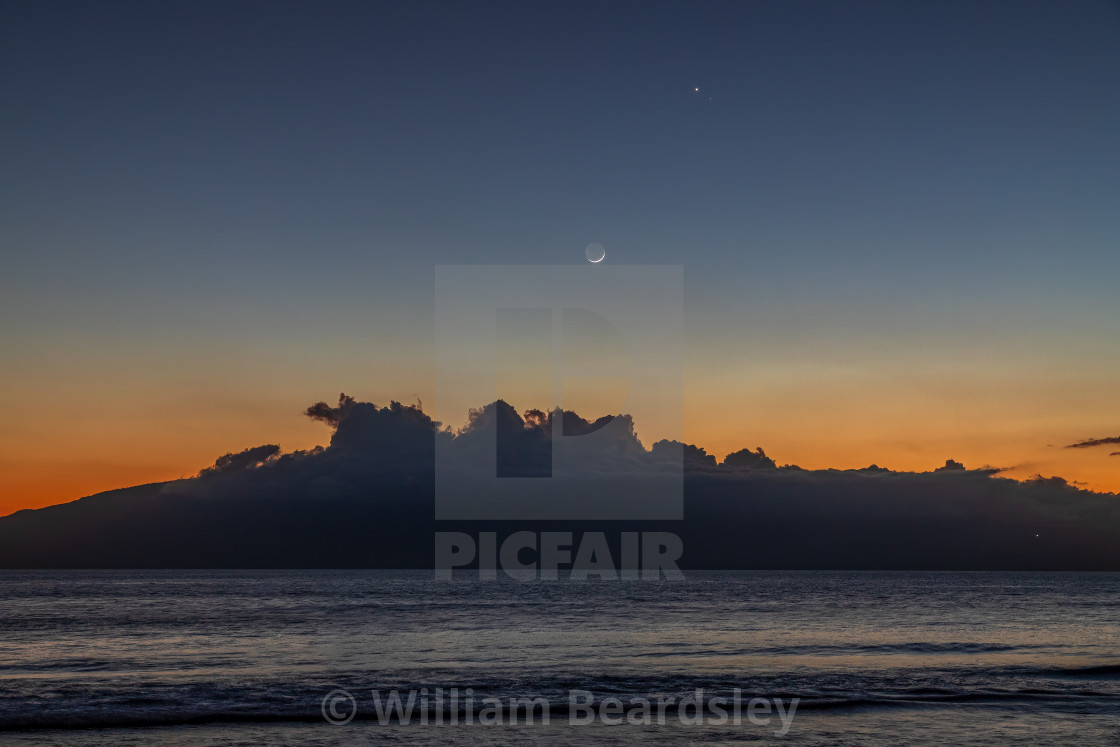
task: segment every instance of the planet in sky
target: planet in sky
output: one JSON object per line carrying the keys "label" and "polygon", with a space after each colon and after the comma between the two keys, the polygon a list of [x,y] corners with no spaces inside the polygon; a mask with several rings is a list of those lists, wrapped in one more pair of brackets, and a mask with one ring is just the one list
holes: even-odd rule
{"label": "planet in sky", "polygon": [[588,261],[592,263],[601,263],[605,258],[606,254],[604,246],[596,241],[592,243],[588,244],[585,250],[585,255]]}

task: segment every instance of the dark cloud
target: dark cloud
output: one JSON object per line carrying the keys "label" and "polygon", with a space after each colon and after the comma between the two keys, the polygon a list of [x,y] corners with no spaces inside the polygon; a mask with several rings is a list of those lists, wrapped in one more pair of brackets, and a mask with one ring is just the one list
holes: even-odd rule
{"label": "dark cloud", "polygon": [[203,469],[198,476],[209,476],[224,474],[259,466],[280,453],[280,446],[270,444],[247,449],[238,453],[228,453],[218,458],[213,466]]}
{"label": "dark cloud", "polygon": [[1067,480],[1059,476],[1044,477],[1042,474],[1036,474],[1028,478],[1025,482],[1029,484],[1033,484],[1050,485],[1059,487],[1063,487],[1069,484]]}
{"label": "dark cloud", "polygon": [[885,473],[889,473],[893,472],[889,468],[881,467],[876,464],[872,464],[867,467],[859,469],[854,471],[871,474]]}
{"label": "dark cloud", "polygon": [[660,460],[682,462],[686,470],[717,468],[717,463],[715,457],[709,454],[701,447],[672,440],[662,440],[652,444],[651,453],[654,458]]}
{"label": "dark cloud", "polygon": [[1111,437],[1096,439],[1089,439],[1065,446],[1065,448],[1088,448],[1105,445],[1114,444],[1120,444],[1120,436],[1116,437]]}
{"label": "dark cloud", "polygon": [[467,424],[456,434],[451,442],[455,445],[453,457],[462,462],[481,463],[491,454],[495,454],[497,477],[549,477],[552,469],[552,428],[554,415],[537,410],[527,411],[524,419],[513,407],[502,399],[489,405],[470,411]]}
{"label": "dark cloud", "polygon": [[[809,470],[775,463],[760,447],[733,452],[720,464],[699,445],[660,440],[647,450],[638,439],[632,418],[624,415],[588,420],[573,412],[533,410],[520,413],[501,399],[471,412],[467,426],[453,433],[415,406],[392,402],[382,407],[341,394],[337,407],[318,402],[305,412],[333,429],[328,447],[283,454],[272,444],[221,457],[197,478],[123,489],[0,519],[0,567],[430,567],[434,531],[673,531],[684,540],[686,568],[815,568],[1120,569],[1120,501],[1117,496],[1082,490],[1059,477],[1037,476],[1022,482],[998,476],[995,468],[970,470],[953,460],[930,472],[899,472],[875,465],[857,470]],[[665,522],[499,522],[495,524],[434,521],[435,464],[467,477],[495,468],[495,447],[499,475],[548,477],[557,453],[588,468],[586,479],[611,479],[627,473],[683,467],[684,520]]]}
{"label": "dark cloud", "polygon": [[331,408],[326,419],[319,403],[306,413],[314,419],[324,420],[336,428],[330,443],[330,448],[367,454],[380,462],[416,459],[430,455],[433,447],[433,435],[439,431],[440,424],[433,420],[416,405],[404,405],[393,400],[388,406],[380,408],[372,403],[357,402],[341,394],[339,408]]}
{"label": "dark cloud", "polygon": [[776,469],[777,466],[773,459],[769,458],[761,447],[757,447],[753,452],[748,449],[744,449],[728,454],[723,460],[722,465],[729,467],[756,469]]}
{"label": "dark cloud", "polygon": [[305,414],[313,419],[324,422],[332,426],[336,426],[346,417],[356,404],[355,399],[341,392],[337,407],[332,407],[325,402],[321,401],[310,406],[305,410]]}

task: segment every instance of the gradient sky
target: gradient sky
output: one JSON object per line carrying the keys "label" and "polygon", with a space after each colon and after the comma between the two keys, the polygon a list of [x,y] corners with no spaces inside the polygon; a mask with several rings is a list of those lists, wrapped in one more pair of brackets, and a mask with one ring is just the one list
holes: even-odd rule
{"label": "gradient sky", "polygon": [[0,515],[125,485],[192,475],[221,454],[268,442],[294,450],[326,441],[329,432],[299,414],[307,404],[345,392],[373,402],[431,400],[433,271],[440,264],[577,264],[591,240],[605,244],[611,264],[682,264],[685,275],[685,438],[715,454],[762,445],[781,465],[931,469],[947,459],[1012,468],[1011,476],[1055,475],[1120,492],[1120,448],[1062,449],[1077,440],[1120,434],[1120,5],[1108,2],[938,2],[531,3],[3,3],[0,7],[0,410]]}

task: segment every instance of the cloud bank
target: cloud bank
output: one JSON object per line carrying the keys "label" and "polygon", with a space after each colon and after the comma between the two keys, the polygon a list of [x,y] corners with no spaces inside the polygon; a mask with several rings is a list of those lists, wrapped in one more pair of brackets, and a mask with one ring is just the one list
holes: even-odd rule
{"label": "cloud bank", "polygon": [[[1056,476],[1013,481],[991,468],[971,469],[952,459],[927,472],[899,472],[875,465],[853,470],[808,470],[779,464],[760,447],[735,451],[720,461],[699,446],[670,441],[642,445],[629,415],[587,419],[573,412],[531,410],[521,413],[500,400],[472,411],[466,426],[456,432],[433,420],[419,405],[376,405],[341,394],[336,406],[319,401],[304,412],[332,429],[329,446],[285,454],[273,443],[222,456],[195,478],[109,491],[66,504],[0,517],[0,567],[432,567],[434,531],[604,531],[671,531],[683,538],[685,568],[823,568],[1120,570],[1120,497],[1083,490]],[[434,519],[434,464],[437,450],[464,474],[496,468],[499,476],[549,478],[554,448],[573,449],[592,477],[683,466],[684,521],[439,522]]]}

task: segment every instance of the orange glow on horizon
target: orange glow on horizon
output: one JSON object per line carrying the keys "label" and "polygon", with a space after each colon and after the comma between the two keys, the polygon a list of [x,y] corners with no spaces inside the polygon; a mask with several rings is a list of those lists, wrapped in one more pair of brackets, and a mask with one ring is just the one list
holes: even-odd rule
{"label": "orange glow on horizon", "polygon": [[[686,372],[684,440],[702,447],[721,461],[728,452],[761,446],[778,464],[796,464],[807,469],[853,469],[875,464],[897,471],[930,471],[953,458],[971,469],[987,466],[1010,468],[1002,475],[1017,479],[1058,476],[1086,489],[1120,493],[1120,457],[1110,457],[1111,448],[1067,449],[1063,446],[1086,438],[1118,435],[1104,413],[1120,411],[1120,398],[1106,375],[1074,382],[1040,376],[1018,378],[872,369],[823,375],[817,370],[769,370],[759,367],[748,384],[741,372],[720,369]],[[19,401],[7,404],[8,419],[0,430],[0,515],[67,502],[102,491],[192,476],[224,454],[264,444],[279,444],[284,452],[328,444],[331,431],[300,413],[316,400],[334,401],[340,388],[362,400],[384,405],[391,399],[433,402],[431,378],[411,376],[400,370],[378,371],[381,385],[374,391],[334,368],[288,382],[273,373],[272,387],[262,394],[263,372],[251,368],[232,372],[220,397],[186,393],[172,386],[147,393],[142,406],[135,404],[140,393],[122,383],[109,390],[103,383],[71,381],[68,391],[46,376],[39,382],[42,398],[28,397],[30,382]],[[639,437],[646,447],[669,434],[658,432],[659,423],[634,415]],[[603,390],[600,402],[587,390],[572,404],[604,405],[626,398],[623,390]],[[508,400],[520,409],[538,405],[513,397]],[[209,372],[206,389],[212,389],[219,376]],[[604,414],[576,409],[587,418]]]}
{"label": "orange glow on horizon", "polygon": [[[991,443],[939,442],[899,444],[892,449],[881,443],[872,449],[865,444],[846,444],[830,449],[820,444],[808,445],[741,434],[713,432],[708,439],[696,437],[691,427],[687,441],[701,446],[720,461],[731,451],[761,446],[778,464],[796,464],[806,469],[858,469],[874,463],[897,471],[930,471],[952,458],[973,469],[988,465],[1008,468],[1001,476],[1022,480],[1037,474],[1062,477],[1082,488],[1120,494],[1120,457],[1109,457],[1107,447],[1096,449],[1065,449],[1058,446],[1036,448],[1023,460],[1024,450],[1009,446],[994,447]],[[19,511],[64,503],[104,491],[192,476],[222,454],[267,442],[282,442],[285,452],[329,442],[329,433],[320,425],[313,425],[311,434],[300,428],[302,440],[257,438],[246,440],[242,446],[228,446],[229,439],[205,443],[153,446],[148,459],[128,464],[103,453],[100,459],[56,461],[45,458],[0,460],[0,517]],[[639,435],[647,449],[655,439],[643,434],[639,423]]]}

